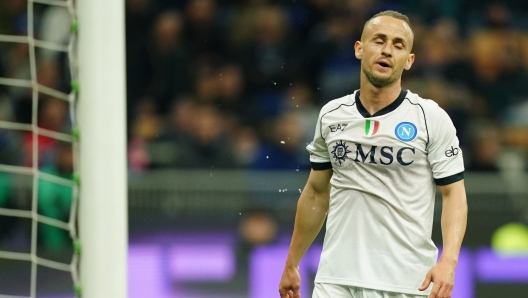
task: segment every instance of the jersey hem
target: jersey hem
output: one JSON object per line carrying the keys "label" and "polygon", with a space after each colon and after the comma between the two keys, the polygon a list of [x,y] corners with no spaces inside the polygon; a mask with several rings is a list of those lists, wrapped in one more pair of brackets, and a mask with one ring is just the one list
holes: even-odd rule
{"label": "jersey hem", "polygon": [[419,291],[418,289],[413,289],[406,287],[402,287],[390,285],[383,285],[364,282],[356,281],[347,279],[329,278],[319,277],[315,279],[315,283],[323,283],[350,286],[363,288],[382,291],[413,295],[426,296],[430,294],[431,290],[427,289],[423,291]]}

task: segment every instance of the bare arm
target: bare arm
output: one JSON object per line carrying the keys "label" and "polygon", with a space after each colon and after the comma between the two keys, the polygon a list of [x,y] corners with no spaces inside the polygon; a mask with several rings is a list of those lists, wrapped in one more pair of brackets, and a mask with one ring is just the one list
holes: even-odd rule
{"label": "bare arm", "polygon": [[306,185],[302,192],[298,201],[294,229],[283,275],[279,286],[279,290],[281,297],[299,297],[300,279],[298,272],[298,267],[301,259],[319,232],[323,224],[327,214],[329,206],[330,186],[330,181],[332,174],[332,169],[318,171],[312,170],[309,177]]}
{"label": "bare arm", "polygon": [[441,256],[439,262],[447,262],[456,266],[463,238],[465,233],[467,220],[467,212],[468,210],[466,196],[463,180],[451,184],[439,187],[442,194],[442,205],[443,203],[441,222],[443,241],[443,251]]}
{"label": "bare arm", "polygon": [[433,288],[429,297],[433,298],[440,297],[451,297],[452,290],[454,285],[454,273],[458,260],[459,254],[466,228],[467,220],[467,210],[468,210],[464,183],[464,179],[454,183],[438,187],[442,195],[442,213],[441,222],[443,241],[443,252],[438,262],[429,272],[420,290],[424,290],[428,287],[430,282],[434,282]]}
{"label": "bare arm", "polygon": [[332,174],[332,169],[320,171],[312,170],[309,177],[306,185],[302,192],[298,201],[294,229],[286,264],[293,266],[298,266],[302,257],[319,232],[324,222],[329,207],[330,181]]}

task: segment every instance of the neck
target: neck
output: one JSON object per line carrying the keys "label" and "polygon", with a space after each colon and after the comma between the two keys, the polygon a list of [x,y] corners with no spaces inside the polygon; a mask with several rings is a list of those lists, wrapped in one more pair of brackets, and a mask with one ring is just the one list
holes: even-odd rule
{"label": "neck", "polygon": [[360,99],[362,104],[368,112],[372,115],[379,111],[390,104],[396,100],[399,95],[401,91],[401,81],[400,79],[390,85],[383,87],[379,88],[372,85],[366,78],[363,73],[361,77],[360,88]]}

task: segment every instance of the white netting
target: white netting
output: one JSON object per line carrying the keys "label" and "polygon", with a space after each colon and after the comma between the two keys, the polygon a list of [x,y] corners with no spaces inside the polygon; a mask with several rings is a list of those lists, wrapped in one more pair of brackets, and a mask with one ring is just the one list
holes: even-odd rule
{"label": "white netting", "polygon": [[[30,177],[32,181],[30,207],[26,210],[7,208],[0,206],[0,216],[31,220],[30,252],[21,252],[0,250],[0,259],[6,259],[30,262],[31,266],[29,296],[14,296],[8,292],[2,293],[5,289],[0,288],[0,297],[37,297],[37,273],[39,266],[71,273],[75,295],[80,296],[80,284],[78,271],[80,247],[77,231],[77,212],[79,188],[79,181],[77,173],[78,165],[78,134],[75,109],[78,89],[77,78],[76,48],[77,38],[77,21],[74,0],[27,0],[27,35],[10,35],[0,34],[0,44],[26,44],[28,52],[29,79],[20,78],[0,77],[0,84],[8,88],[25,88],[31,91],[31,118],[30,123],[22,123],[11,121],[0,120],[0,129],[12,131],[29,135],[31,151],[30,156],[30,163],[25,165],[0,164],[0,173]],[[39,249],[37,245],[39,225],[45,225],[68,231],[72,241],[73,254],[70,263],[54,261],[49,258],[39,256]],[[39,166],[41,136],[67,144],[73,152],[73,171],[69,178],[42,170]],[[45,185],[51,183],[63,187],[72,188],[66,193],[71,193],[71,202],[69,202],[69,219],[65,221],[39,213],[39,196],[43,194],[39,189],[39,184]],[[39,111],[39,99],[42,95],[67,102],[69,110],[69,121],[71,132],[56,131],[40,127],[38,123]],[[38,82],[39,60],[51,59],[58,59],[63,56],[71,85],[69,93],[57,90]],[[64,30],[68,31],[69,38],[63,42],[59,40],[42,40],[35,31],[36,24],[35,11],[37,4],[40,8],[39,13],[46,12],[52,12],[59,8],[63,10],[50,18],[55,21],[60,20],[59,16],[66,16],[66,22]]]}

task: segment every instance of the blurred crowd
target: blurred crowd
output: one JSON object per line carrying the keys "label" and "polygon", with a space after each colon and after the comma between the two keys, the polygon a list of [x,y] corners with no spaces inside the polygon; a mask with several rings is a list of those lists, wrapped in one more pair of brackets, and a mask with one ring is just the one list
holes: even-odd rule
{"label": "blurred crowd", "polygon": [[403,86],[427,98],[433,99],[449,113],[455,124],[470,171],[524,170],[528,144],[528,4],[518,1],[446,1],[316,0],[294,1],[252,0],[191,0],[185,1],[127,0],[127,74],[129,141],[129,163],[131,171],[141,171],[151,168],[240,168],[285,170],[310,168],[304,147],[312,139],[319,108],[328,101],[351,93],[359,87],[360,62],[354,56],[354,42],[360,38],[363,25],[368,18],[380,10],[392,9],[407,13],[410,17],[416,37],[413,51],[417,58],[413,68],[403,75]]}
{"label": "blurred crowd", "polygon": [[[126,0],[126,33],[128,150],[129,170],[134,173],[154,168],[232,168],[286,170],[309,169],[309,164],[305,146],[312,139],[319,108],[328,101],[351,93],[359,87],[360,62],[355,58],[353,45],[359,39],[364,22],[377,12],[388,9],[398,10],[410,16],[415,36],[414,52],[417,57],[413,68],[403,74],[403,86],[425,98],[432,98],[451,115],[458,132],[469,171],[524,170],[528,151],[528,6],[524,1],[430,0],[189,0],[181,1],[159,0]],[[68,44],[70,18],[67,9],[35,4],[34,33],[37,39]],[[40,84],[64,92],[69,92],[69,66],[66,54],[38,49],[36,53],[36,76]],[[29,123],[33,120],[31,89],[1,86],[0,92],[1,120]],[[0,77],[31,79],[32,72],[27,43],[0,43]],[[37,123],[48,130],[68,132],[71,128],[67,102],[40,93]],[[0,5],[0,34],[26,35],[28,31],[26,0],[5,0]],[[13,164],[30,164],[32,138],[23,134],[14,137],[11,132],[2,130],[0,134],[0,150],[11,152],[1,157]],[[39,142],[40,162],[48,166],[56,166],[58,147],[53,140],[43,137]]]}

